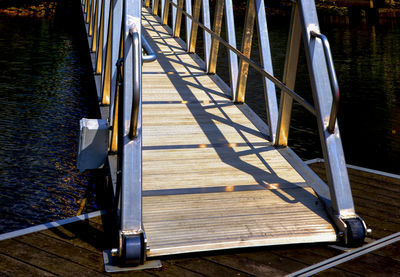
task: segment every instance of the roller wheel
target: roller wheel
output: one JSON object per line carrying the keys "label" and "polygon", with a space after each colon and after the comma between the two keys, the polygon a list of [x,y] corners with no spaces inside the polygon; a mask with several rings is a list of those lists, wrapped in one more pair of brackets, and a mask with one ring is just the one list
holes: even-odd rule
{"label": "roller wheel", "polygon": [[345,220],[345,221],[347,225],[347,244],[345,244],[349,247],[358,247],[363,245],[366,234],[365,229],[363,223],[358,219],[356,218],[354,219]]}
{"label": "roller wheel", "polygon": [[129,236],[124,236],[123,241],[123,246],[121,258],[124,265],[131,266],[136,266],[144,263],[144,244],[143,235],[127,235]]}

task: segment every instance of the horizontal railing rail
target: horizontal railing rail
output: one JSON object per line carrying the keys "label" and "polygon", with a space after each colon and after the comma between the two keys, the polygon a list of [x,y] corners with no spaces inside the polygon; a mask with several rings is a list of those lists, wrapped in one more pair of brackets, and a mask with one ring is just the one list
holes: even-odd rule
{"label": "horizontal railing rail", "polygon": [[315,115],[316,114],[315,109],[311,104],[298,94],[294,91],[289,88],[282,82],[274,76],[268,72],[264,70],[261,66],[246,56],[239,50],[230,44],[216,33],[207,27],[198,20],[197,20],[190,14],[186,12],[183,8],[179,7],[179,5],[175,3],[170,0],[165,0],[167,1],[185,15],[193,21],[191,22],[196,24],[208,33],[226,47],[237,55],[241,59],[247,63],[264,77],[268,78],[272,82],[276,85],[283,91],[288,94],[301,105],[310,112]]}

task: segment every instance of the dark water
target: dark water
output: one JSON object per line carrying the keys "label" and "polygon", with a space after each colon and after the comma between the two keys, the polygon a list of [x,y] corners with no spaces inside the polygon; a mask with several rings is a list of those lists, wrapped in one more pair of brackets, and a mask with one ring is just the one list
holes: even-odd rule
{"label": "dark water", "polygon": [[[347,163],[385,171],[400,174],[400,104],[400,22],[389,22],[385,24],[369,24],[358,22],[347,24],[325,22],[322,17],[321,24],[321,31],[328,37],[331,47],[340,89],[341,100],[338,119]],[[304,159],[322,158],[322,154],[315,117],[303,108],[295,104],[292,116],[289,145]],[[268,23],[274,72],[275,76],[282,79],[289,25],[289,18],[270,18]],[[247,86],[246,101],[262,118],[266,118],[262,79],[256,72],[250,70]],[[312,97],[308,73],[303,48],[301,53],[297,76],[295,91],[312,103]],[[220,46],[219,67],[216,72],[229,84],[228,70],[226,66],[227,56],[226,50]],[[253,41],[252,60],[259,61],[257,38]],[[241,28],[242,24],[239,20],[236,25],[238,46],[242,40]]]}
{"label": "dark water", "polygon": [[[80,174],[75,167],[79,122],[82,117],[96,118],[94,89],[85,38],[78,8],[66,2],[58,9],[55,18],[45,19],[0,17],[0,118],[0,233],[75,215],[79,208],[81,199],[88,198],[87,211],[98,208],[95,202],[95,176],[88,173]],[[341,92],[341,101],[339,121],[347,162],[353,164],[391,172],[399,174],[400,140],[400,31],[399,24],[373,25],[359,24],[347,25],[323,23],[321,27],[330,40]],[[289,145],[304,159],[322,157],[314,117],[295,104]],[[275,74],[281,79],[283,68],[289,20],[280,18],[268,21]],[[261,117],[265,118],[261,77],[250,71],[246,101]],[[297,92],[307,99],[311,99],[307,72],[303,56],[298,71]],[[226,80],[226,51],[220,46],[220,65],[216,71]],[[253,59],[258,60],[256,40],[254,44]],[[241,38],[240,23],[238,25],[238,46]]]}
{"label": "dark water", "polygon": [[400,44],[400,21],[396,24],[342,26],[331,28],[325,25],[323,27],[331,42],[341,91],[341,107],[339,117],[339,122],[342,133],[343,143],[346,156],[349,163],[400,174]]}
{"label": "dark water", "polygon": [[70,18],[71,14],[59,10],[54,19],[42,19],[15,17],[0,17],[0,137],[0,233],[6,232],[75,215],[79,208],[81,199],[88,197],[87,203],[88,209],[96,208],[93,201],[94,195],[90,174],[80,174],[75,167],[80,118],[97,116],[90,107],[95,107],[92,102],[93,87],[86,49],[79,31],[81,26],[73,23],[73,18],[78,19],[76,15]]}

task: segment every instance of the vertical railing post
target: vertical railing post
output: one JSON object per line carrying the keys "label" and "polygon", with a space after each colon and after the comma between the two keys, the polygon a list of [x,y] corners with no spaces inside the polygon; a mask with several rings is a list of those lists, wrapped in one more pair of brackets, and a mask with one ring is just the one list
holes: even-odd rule
{"label": "vertical railing post", "polygon": [[[229,44],[236,48],[236,33],[234,21],[232,0],[225,0],[225,13],[227,38]],[[230,79],[230,83],[232,99],[236,99],[237,80],[238,76],[238,59],[236,55],[232,50],[228,50],[229,54],[229,63]]]}
{"label": "vertical railing post", "polygon": [[[265,11],[264,0],[255,0],[255,9],[257,21],[258,39],[259,48],[261,65],[263,69],[273,75],[273,70],[269,38],[268,30]],[[271,143],[275,143],[278,117],[278,108],[276,96],[276,91],[274,83],[263,77],[264,93],[266,105],[267,122],[269,129]]]}
{"label": "vertical railing post", "polygon": [[161,0],[161,8],[162,12],[161,17],[161,21],[163,25],[167,25],[168,23],[169,8],[170,4],[168,0]]}
{"label": "vertical railing post", "polygon": [[[144,262],[145,249],[144,234],[142,227],[142,137],[141,84],[142,46],[141,48],[141,14],[142,0],[124,0],[123,29],[123,92],[120,96],[120,114],[121,118],[119,128],[119,132],[122,154],[119,158],[120,159],[121,181],[121,214],[120,241],[122,241],[120,252],[122,259],[130,263],[141,264]],[[133,140],[130,135],[132,112],[137,114],[136,136]],[[132,105],[134,99],[137,105]],[[133,108],[138,109],[137,111],[132,111]]]}
{"label": "vertical railing post", "polygon": [[[285,61],[283,77],[283,82],[292,90],[294,90],[297,71],[299,57],[301,38],[301,26],[298,12],[298,8],[297,3],[293,3],[290,27],[288,42]],[[293,98],[286,93],[281,91],[280,105],[279,112],[276,145],[286,146],[288,145],[289,131],[292,110]]]}
{"label": "vertical railing post", "polygon": [[[187,52],[189,48],[190,35],[191,31],[192,22],[190,18],[186,17],[186,44],[187,50],[186,48]],[[190,0],[185,0],[185,4],[186,12],[192,15],[192,1]]]}
{"label": "vertical railing post", "polygon": [[[180,35],[181,26],[182,16],[182,11],[175,8],[175,13],[176,13],[175,17],[173,16],[175,22],[173,30],[173,36],[175,37],[179,37]],[[183,7],[183,0],[177,0],[178,2],[178,7],[182,9]]]}
{"label": "vertical railing post", "polygon": [[96,68],[95,70],[96,74],[102,74],[103,72],[103,65],[104,53],[106,41],[105,36],[106,38],[106,30],[105,25],[107,21],[108,23],[108,9],[110,4],[110,0],[102,0],[101,10],[100,15],[100,20],[98,34],[99,32],[98,41],[98,49],[96,57]]}
{"label": "vertical railing post", "polygon": [[158,11],[159,5],[160,0],[152,0],[152,12],[154,15],[158,15]]}
{"label": "vertical railing post", "polygon": [[[195,53],[197,37],[198,28],[198,24],[197,24],[194,22],[192,22],[192,24],[190,34],[190,38],[188,44],[188,52],[191,53]],[[201,0],[194,0],[193,13],[193,18],[197,21],[199,20],[201,3]]]}
{"label": "vertical railing post", "polygon": [[114,125],[114,118],[115,98],[117,87],[117,65],[116,67],[117,62],[120,57],[121,47],[121,38],[122,20],[123,4],[123,0],[113,0],[113,9],[112,32],[111,55],[111,73],[110,94],[111,92],[110,99],[110,125]]}
{"label": "vertical railing post", "polygon": [[93,20],[92,22],[94,9],[95,1],[97,0],[90,0],[89,16],[86,19],[86,23],[90,25],[89,26],[88,36],[92,36],[93,32]]}
{"label": "vertical railing post", "polygon": [[[111,108],[110,110],[110,116],[112,124],[110,123],[112,127],[111,137],[110,148],[110,152],[113,153],[117,153],[118,149],[118,145],[119,137],[118,135],[119,131],[119,107],[120,99],[121,92],[123,88],[122,77],[122,58],[116,65],[117,70],[116,75],[117,73],[117,77],[116,79],[117,83],[115,88],[115,92],[112,94],[114,95],[111,103],[113,108],[111,112]],[[119,195],[116,196],[119,197]]]}
{"label": "vertical railing post", "polygon": [[88,9],[90,0],[86,0],[85,2],[84,11],[85,15],[86,13],[85,18],[85,23],[89,23],[87,22],[88,14]]}
{"label": "vertical railing post", "polygon": [[[175,37],[175,28],[177,20],[177,8],[173,5],[171,5],[172,13],[172,30]],[[175,4],[179,3],[178,2],[178,0],[170,0]]]}
{"label": "vertical railing post", "polygon": [[99,5],[101,0],[94,0],[96,1],[95,10],[93,16],[92,23],[93,21],[92,28],[92,32],[93,36],[92,43],[91,52],[96,52],[97,50],[97,41],[98,33],[99,15]]}
{"label": "vertical railing post", "polygon": [[[242,45],[242,52],[246,57],[250,57],[251,51],[251,47],[253,35],[254,27],[255,15],[256,17],[255,9],[254,0],[248,0],[247,5],[243,32]],[[237,90],[236,99],[234,99],[234,102],[239,103],[244,103],[245,99],[245,94],[247,79],[248,78],[249,64],[242,59],[238,59],[240,60],[239,65],[239,71],[240,73],[238,77],[237,84]]]}
{"label": "vertical railing post", "polygon": [[[221,31],[222,27],[222,23],[224,7],[224,0],[218,0],[216,1],[214,17],[213,31],[220,36]],[[216,67],[218,56],[219,44],[219,40],[215,39],[217,38],[212,38],[210,56],[210,60],[208,65],[207,72],[210,74],[215,74],[216,72]]]}
{"label": "vertical railing post", "polygon": [[[203,33],[204,41],[204,52],[205,70],[207,71],[210,59],[211,43],[211,35],[207,32],[204,29]],[[203,25],[211,30],[210,15],[209,0],[202,0],[202,9],[203,21]]]}
{"label": "vertical railing post", "polygon": [[112,32],[113,14],[113,10],[114,2],[117,0],[110,0],[109,7],[108,18],[106,46],[105,47],[105,54],[104,63],[103,78],[102,93],[101,91],[102,98],[101,103],[104,105],[108,105],[112,102],[110,102],[111,88],[111,74],[112,68],[113,66],[111,62],[112,50]]}
{"label": "vertical railing post", "polygon": [[164,10],[165,8],[166,0],[158,0],[161,1],[161,13],[160,18],[163,19],[164,17]]}

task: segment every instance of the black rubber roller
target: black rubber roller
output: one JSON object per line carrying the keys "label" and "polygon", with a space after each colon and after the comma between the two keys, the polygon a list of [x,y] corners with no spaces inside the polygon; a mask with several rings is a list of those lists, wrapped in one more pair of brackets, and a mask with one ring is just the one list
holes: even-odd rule
{"label": "black rubber roller", "polygon": [[129,266],[135,266],[140,265],[144,263],[144,243],[143,234],[139,234],[135,235],[129,235],[123,236],[123,246],[121,258],[123,264]]}
{"label": "black rubber roller", "polygon": [[365,230],[364,225],[360,219],[356,218],[355,219],[351,219],[345,220],[345,222],[347,226],[347,246],[350,247],[358,247],[363,245],[366,234]]}

